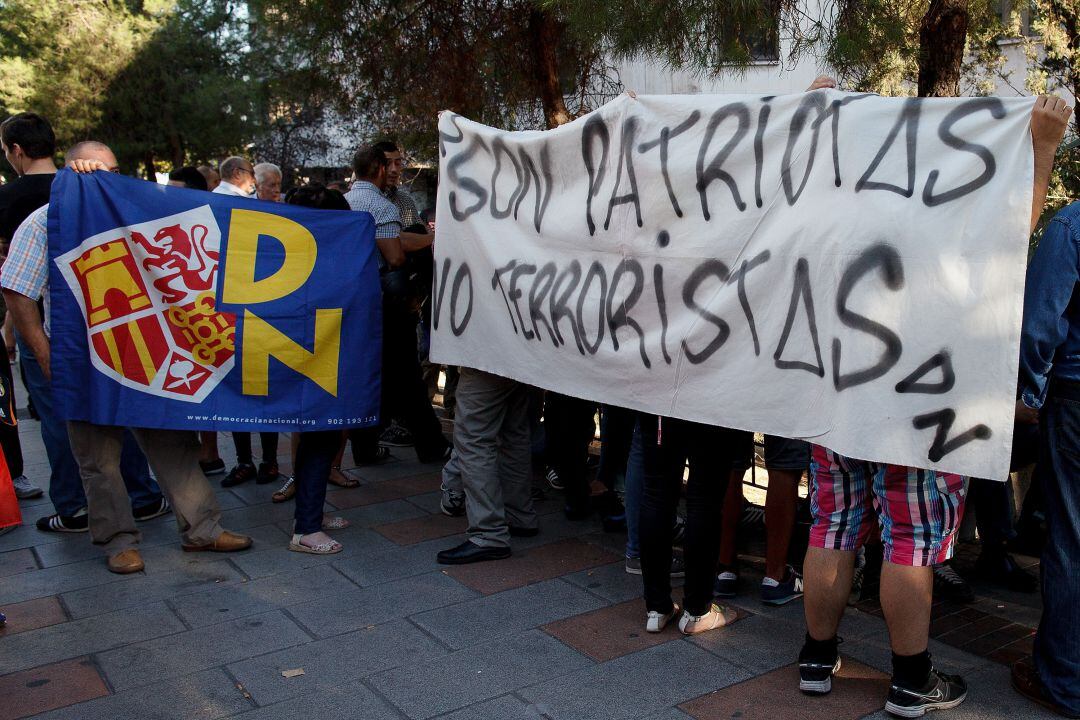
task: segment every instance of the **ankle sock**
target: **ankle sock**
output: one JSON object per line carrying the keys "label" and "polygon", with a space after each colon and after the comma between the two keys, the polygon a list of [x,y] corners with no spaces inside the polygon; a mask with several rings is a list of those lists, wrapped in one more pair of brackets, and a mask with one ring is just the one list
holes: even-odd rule
{"label": "ankle sock", "polygon": [[838,640],[835,635],[831,639],[823,641],[816,640],[807,633],[805,637],[805,643],[800,655],[800,661],[805,660],[823,661],[834,660],[838,654]]}
{"label": "ankle sock", "polygon": [[893,676],[893,682],[907,688],[916,689],[924,686],[929,678],[932,668],[932,664],[929,652],[925,651],[914,655],[906,656],[892,654]]}

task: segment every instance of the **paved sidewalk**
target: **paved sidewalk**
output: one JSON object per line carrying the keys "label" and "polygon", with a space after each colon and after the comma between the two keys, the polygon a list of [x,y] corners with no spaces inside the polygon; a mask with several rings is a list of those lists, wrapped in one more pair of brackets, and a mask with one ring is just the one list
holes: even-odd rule
{"label": "paved sidewalk", "polygon": [[[731,627],[686,640],[673,628],[659,635],[645,634],[639,579],[622,571],[622,535],[605,535],[596,522],[569,523],[554,500],[542,501],[541,535],[515,541],[511,560],[447,569],[435,563],[435,552],[464,540],[465,521],[438,514],[438,466],[417,464],[411,449],[394,449],[395,460],[377,468],[349,469],[361,487],[329,492],[328,503],[353,525],[332,535],[346,546],[339,556],[321,557],[287,552],[293,504],[271,505],[272,486],[250,484],[218,492],[226,526],[253,534],[256,546],[245,553],[224,556],[182,554],[170,516],[143,524],[145,573],[113,576],[87,536],[38,533],[32,522],[52,510],[47,498],[23,503],[25,526],[0,538],[0,606],[10,618],[0,638],[0,720],[24,717],[89,720],[152,719],[446,718],[455,720],[764,718],[881,719],[890,662],[884,626],[873,604],[849,611],[842,628],[844,667],[830,697],[809,700],[798,693],[794,662],[803,638],[802,602],[774,610],[756,602],[754,565],[744,572],[745,596],[736,601],[744,617]],[[936,606],[932,654],[941,667],[964,674],[972,688],[967,703],[942,718],[1052,718],[1011,691],[1007,662],[1025,651],[1039,611],[1031,600],[983,593],[970,607]],[[36,422],[25,421],[21,431],[29,478],[40,482],[48,473]],[[231,460],[231,443],[222,435],[222,452]]]}

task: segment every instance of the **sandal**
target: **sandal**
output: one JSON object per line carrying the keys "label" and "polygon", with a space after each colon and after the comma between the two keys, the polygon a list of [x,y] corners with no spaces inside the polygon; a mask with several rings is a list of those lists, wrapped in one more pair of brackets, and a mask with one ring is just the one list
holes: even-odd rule
{"label": "sandal", "polygon": [[350,526],[350,522],[345,518],[337,516],[333,517],[324,516],[321,526],[322,530],[339,530],[347,528]]}
{"label": "sandal", "polygon": [[347,475],[342,471],[340,466],[332,466],[328,478],[329,483],[338,487],[350,489],[360,486],[359,481]]}
{"label": "sandal", "polygon": [[289,475],[281,488],[272,495],[272,502],[277,503],[285,502],[291,499],[295,496],[297,491],[295,478]]}
{"label": "sandal", "polygon": [[339,552],[344,548],[341,544],[333,540],[327,543],[322,543],[312,546],[302,544],[303,535],[299,534],[293,534],[289,547],[290,551],[313,554],[334,554]]}

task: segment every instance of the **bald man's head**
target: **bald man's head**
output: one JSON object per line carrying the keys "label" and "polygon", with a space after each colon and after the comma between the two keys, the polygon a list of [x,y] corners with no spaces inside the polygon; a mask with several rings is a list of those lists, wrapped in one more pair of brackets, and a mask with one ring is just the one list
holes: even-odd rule
{"label": "bald man's head", "polygon": [[65,164],[69,165],[73,160],[101,161],[110,172],[119,172],[117,159],[109,147],[103,143],[96,141],[83,141],[71,147],[65,155]]}

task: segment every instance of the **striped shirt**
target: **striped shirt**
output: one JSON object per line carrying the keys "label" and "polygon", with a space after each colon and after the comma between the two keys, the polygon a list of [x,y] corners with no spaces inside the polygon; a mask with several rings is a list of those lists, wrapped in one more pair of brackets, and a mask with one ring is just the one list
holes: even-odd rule
{"label": "striped shirt", "polygon": [[403,228],[407,228],[417,224],[424,223],[421,219],[414,200],[411,194],[406,190],[399,186],[389,187],[384,195],[395,204],[399,211]]}
{"label": "striped shirt", "polygon": [[353,211],[366,211],[373,216],[376,226],[375,239],[390,239],[399,237],[402,227],[402,218],[397,206],[383,195],[375,185],[367,181],[359,180],[354,183],[345,197]]}
{"label": "striped shirt", "polygon": [[49,335],[49,314],[50,302],[48,288],[48,233],[47,218],[49,205],[46,204],[29,215],[16,230],[11,240],[7,259],[0,271],[0,286],[25,296],[35,301],[44,299],[45,318],[45,334]]}

